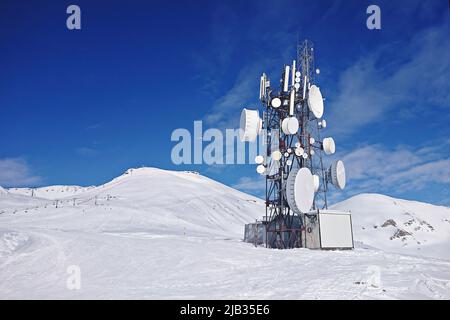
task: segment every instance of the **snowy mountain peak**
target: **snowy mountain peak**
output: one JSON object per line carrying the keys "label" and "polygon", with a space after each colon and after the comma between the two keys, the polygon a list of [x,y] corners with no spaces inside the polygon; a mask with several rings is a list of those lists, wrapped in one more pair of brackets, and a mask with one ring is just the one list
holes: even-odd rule
{"label": "snowy mountain peak", "polygon": [[415,254],[422,254],[441,258],[443,253],[447,252],[446,256],[450,257],[448,250],[443,250],[450,241],[450,208],[414,201],[398,199],[379,194],[360,194],[332,206],[333,209],[348,210],[352,213],[353,227],[355,239],[367,245],[386,250]]}

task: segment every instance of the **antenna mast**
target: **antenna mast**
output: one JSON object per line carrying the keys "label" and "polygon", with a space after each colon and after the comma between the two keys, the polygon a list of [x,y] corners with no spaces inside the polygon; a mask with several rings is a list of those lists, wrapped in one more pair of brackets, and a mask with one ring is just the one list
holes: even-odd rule
{"label": "antenna mast", "polygon": [[323,99],[320,90],[314,81],[320,70],[315,68],[313,42],[306,40],[297,45],[297,54],[291,65],[284,65],[279,87],[272,86],[264,72],[260,80],[260,98],[263,108],[263,119],[260,119],[258,110],[250,110],[244,109],[241,115],[241,141],[254,141],[260,133],[264,133],[265,155],[256,157],[255,161],[258,165],[257,172],[266,176],[266,188],[265,197],[266,211],[263,223],[266,227],[265,247],[284,249],[307,246],[302,236],[307,222],[322,209],[327,209],[327,185],[331,183],[341,190],[345,187],[345,170],[342,161],[335,162],[328,170],[324,170],[323,153],[332,155],[335,151],[334,139],[330,137],[322,139],[321,132],[326,126],[326,121],[322,119],[323,111]]}

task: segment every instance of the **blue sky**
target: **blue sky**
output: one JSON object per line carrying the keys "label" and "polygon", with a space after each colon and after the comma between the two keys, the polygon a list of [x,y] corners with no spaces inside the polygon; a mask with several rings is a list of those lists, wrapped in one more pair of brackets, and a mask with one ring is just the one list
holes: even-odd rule
{"label": "blue sky", "polygon": [[[193,131],[194,120],[203,120],[204,128],[237,128],[241,108],[258,106],[259,75],[265,71],[273,81],[277,81],[282,66],[294,58],[297,41],[307,38],[315,42],[316,64],[322,71],[317,80],[325,97],[325,117],[328,123],[327,133],[335,138],[337,148],[336,157],[344,159],[348,173],[348,187],[344,193],[334,192],[332,198],[336,201],[360,192],[377,192],[397,197],[450,205],[450,10],[447,0],[367,1],[358,0],[282,1],[26,1],[22,2],[6,0],[0,3],[0,184],[7,187],[58,184],[94,185],[104,183],[131,167],[148,166],[178,170],[194,170],[231,186],[261,196],[264,184],[252,165],[173,165],[170,155],[175,143],[170,140],[172,131],[178,127]],[[81,30],[71,31],[66,28],[66,7],[75,3],[81,7]],[[372,3],[381,7],[381,30],[368,30],[366,9]]]}

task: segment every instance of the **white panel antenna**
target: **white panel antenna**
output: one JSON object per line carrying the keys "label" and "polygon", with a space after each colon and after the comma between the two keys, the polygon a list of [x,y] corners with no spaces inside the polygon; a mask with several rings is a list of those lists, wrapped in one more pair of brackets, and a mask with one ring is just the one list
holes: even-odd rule
{"label": "white panel antenna", "polygon": [[283,90],[284,92],[288,92],[289,88],[289,72],[290,66],[286,66],[285,68],[284,79],[283,86],[284,84]]}

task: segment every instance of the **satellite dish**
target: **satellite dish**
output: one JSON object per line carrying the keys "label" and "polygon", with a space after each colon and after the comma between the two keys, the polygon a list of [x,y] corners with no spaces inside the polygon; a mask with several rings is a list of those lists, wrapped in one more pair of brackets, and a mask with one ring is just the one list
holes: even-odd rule
{"label": "satellite dish", "polygon": [[280,151],[276,150],[277,151],[273,151],[271,155],[271,158],[276,161],[279,161],[281,159],[282,155],[282,153]]}
{"label": "satellite dish", "polygon": [[313,176],[308,168],[295,168],[290,171],[286,184],[286,196],[289,207],[297,214],[309,212],[312,206],[314,198],[314,183]]}
{"label": "satellite dish", "polygon": [[315,143],[315,139],[312,137],[311,136],[309,140],[310,144],[314,144]]}
{"label": "satellite dish", "polygon": [[342,160],[338,160],[333,162],[330,168],[331,180],[332,184],[337,188],[342,190],[345,188],[346,182],[346,175],[345,168],[344,164]]}
{"label": "satellite dish", "polygon": [[335,143],[333,138],[329,137],[323,139],[323,148],[324,152],[328,155],[334,154],[335,152]]}
{"label": "satellite dish", "polygon": [[255,157],[255,163],[258,164],[262,164],[264,161],[264,156],[260,155],[259,155]]}
{"label": "satellite dish", "polygon": [[304,151],[305,150],[301,147],[297,147],[295,150],[295,152],[296,156],[300,156],[299,157],[303,155]]}
{"label": "satellite dish", "polygon": [[291,166],[292,165],[292,161],[293,160],[289,159],[286,161],[286,165]]}
{"label": "satellite dish", "polygon": [[297,118],[295,117],[288,117],[282,120],[282,129],[284,133],[288,135],[292,135],[297,133],[299,128],[299,123]]}
{"label": "satellite dish", "polygon": [[313,148],[312,150],[311,148],[310,153],[311,156],[315,154],[315,152]]}
{"label": "satellite dish", "polygon": [[300,84],[299,83],[295,83],[294,86],[295,90],[298,91],[300,87]]}
{"label": "satellite dish", "polygon": [[262,174],[260,175],[265,174],[266,170],[265,166],[260,164],[261,165],[258,165],[256,169],[257,173]]}
{"label": "satellite dish", "polygon": [[327,124],[326,120],[324,119],[322,120],[318,123],[320,128],[326,128]]}
{"label": "satellite dish", "polygon": [[295,75],[297,78],[301,76],[301,72],[299,71],[298,70],[295,74]]}
{"label": "satellite dish", "polygon": [[290,155],[289,152],[285,152],[284,155],[285,158],[289,158]]}
{"label": "satellite dish", "polygon": [[317,68],[315,71],[318,76],[320,73],[320,69]]}
{"label": "satellite dish", "polygon": [[318,175],[313,175],[314,187],[314,192],[317,192],[319,190],[320,184],[320,179]]}
{"label": "satellite dish", "polygon": [[303,158],[306,159],[308,158],[308,155],[305,151],[302,155]]}
{"label": "satellite dish", "polygon": [[277,98],[273,98],[271,101],[271,106],[274,108],[278,108],[280,107],[282,102],[280,98],[276,97]]}
{"label": "satellite dish", "polygon": [[297,148],[301,147],[301,145],[298,141],[297,143],[296,141],[295,146]]}
{"label": "satellite dish", "polygon": [[318,119],[322,117],[324,111],[323,98],[319,88],[315,85],[311,85],[309,89],[308,102],[308,106],[310,110],[314,115]]}
{"label": "satellite dish", "polygon": [[259,115],[258,110],[250,110],[243,108],[240,119],[240,128],[239,135],[242,142],[246,141],[253,142],[256,138],[258,134],[260,134],[262,127],[262,121]]}

